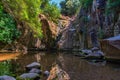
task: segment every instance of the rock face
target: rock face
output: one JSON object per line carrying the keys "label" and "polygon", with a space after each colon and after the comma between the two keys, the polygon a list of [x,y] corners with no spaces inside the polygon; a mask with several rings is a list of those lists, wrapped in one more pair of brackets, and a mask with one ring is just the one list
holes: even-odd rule
{"label": "rock face", "polygon": [[60,41],[58,41],[58,47],[61,49],[67,48],[66,49],[68,48],[69,49],[73,48],[74,44],[73,43],[75,39],[75,31],[77,31],[73,28],[68,27],[68,28],[65,29],[62,34]]}
{"label": "rock face", "polygon": [[0,80],[17,80],[15,78],[10,76],[4,75],[5,76],[0,76]]}
{"label": "rock face", "polygon": [[[48,20],[46,16],[42,14],[40,14],[38,19],[40,19],[40,23],[42,24],[41,29],[43,30],[41,30],[43,34],[43,38],[41,40],[39,37],[35,37],[35,33],[29,26],[29,25],[24,22],[22,22],[18,21],[17,24],[18,22],[17,27],[18,29],[21,33],[21,35],[17,41],[11,45],[9,46],[13,48],[13,49],[24,50],[25,50],[33,48],[38,48],[42,49],[47,48],[51,48],[56,45],[54,45],[56,36],[57,36],[58,32],[57,24],[56,24],[53,22]],[[2,44],[2,47],[1,45],[0,49],[3,49],[6,45],[7,44]],[[10,47],[5,47],[8,48]]]}
{"label": "rock face", "polygon": [[45,15],[40,14],[39,16],[40,20],[41,24],[42,22],[42,26],[43,36],[44,34],[42,41],[42,43],[44,43],[46,47],[46,48],[50,49],[48,48],[53,48],[55,45],[55,39],[58,34],[58,29],[56,25],[56,24],[51,21],[49,21]]}
{"label": "rock face", "polygon": [[19,76],[21,77],[18,78],[23,79],[33,79],[38,80],[40,78],[38,74],[36,73],[25,73]]}
{"label": "rock face", "polygon": [[[87,5],[87,9],[84,8],[84,6],[81,6],[81,9],[79,10],[79,14],[76,16],[74,20],[71,19],[70,23],[69,21],[69,26],[62,31],[60,40],[58,42],[58,47],[61,49],[75,49],[73,48],[78,49],[84,49],[94,47],[100,47],[99,43],[99,39],[105,38],[120,34],[120,17],[119,12],[116,11],[116,14],[112,13],[108,14],[110,15],[105,15],[106,9],[106,7],[109,2],[106,0],[92,0],[94,1],[89,4],[91,5]],[[116,20],[113,19],[116,18]],[[113,18],[112,16],[113,14]]]}
{"label": "rock face", "polygon": [[34,68],[38,69],[42,68],[41,67],[40,63],[36,62],[34,62],[26,66],[26,68],[28,71]]}

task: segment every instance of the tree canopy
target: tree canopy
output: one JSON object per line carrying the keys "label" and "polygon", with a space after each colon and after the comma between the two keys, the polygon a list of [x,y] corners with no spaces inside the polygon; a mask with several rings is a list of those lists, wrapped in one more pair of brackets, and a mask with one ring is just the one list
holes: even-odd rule
{"label": "tree canopy", "polygon": [[78,0],[64,0],[66,1],[61,1],[60,5],[61,7],[61,13],[64,15],[71,16],[75,14],[79,8],[80,4],[80,1]]}

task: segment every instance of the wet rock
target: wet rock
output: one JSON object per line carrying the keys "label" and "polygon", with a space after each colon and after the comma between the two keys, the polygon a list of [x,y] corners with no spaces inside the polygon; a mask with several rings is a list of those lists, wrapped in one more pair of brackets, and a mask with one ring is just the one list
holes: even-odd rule
{"label": "wet rock", "polygon": [[104,56],[104,53],[102,51],[99,50],[95,52],[93,53],[99,56]]}
{"label": "wet rock", "polygon": [[34,62],[26,66],[27,71],[31,70],[33,68],[40,69],[41,66],[40,63],[36,62]]}
{"label": "wet rock", "polygon": [[82,53],[85,53],[87,55],[91,54],[93,52],[90,50],[84,49],[86,50],[82,50]]}
{"label": "wet rock", "polygon": [[25,73],[19,76],[21,77],[18,78],[23,79],[30,79],[39,80],[40,78],[40,76],[36,73]]}
{"label": "wet rock", "polygon": [[104,57],[104,53],[102,51],[98,50],[99,51],[96,51],[86,56],[88,59],[88,57],[91,58],[100,58]]}
{"label": "wet rock", "polygon": [[101,51],[100,51],[98,47],[95,47],[90,50],[81,50],[83,51],[81,52],[85,54],[81,54],[75,55],[78,56],[83,57],[85,59],[92,59],[103,58],[104,57],[104,53]]}
{"label": "wet rock", "polygon": [[48,77],[50,73],[49,71],[45,71],[43,74],[45,74],[43,75]]}
{"label": "wet rock", "polygon": [[4,75],[5,76],[0,76],[0,80],[17,80],[15,78],[10,76]]}
{"label": "wet rock", "polygon": [[101,50],[97,47],[94,47],[90,50],[95,51]]}
{"label": "wet rock", "polygon": [[43,72],[39,69],[34,68],[30,70],[29,73],[34,73],[41,74]]}

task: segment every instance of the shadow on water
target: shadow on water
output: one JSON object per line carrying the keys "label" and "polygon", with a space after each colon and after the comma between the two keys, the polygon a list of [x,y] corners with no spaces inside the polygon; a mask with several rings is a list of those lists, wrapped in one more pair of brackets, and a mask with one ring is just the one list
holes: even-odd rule
{"label": "shadow on water", "polygon": [[[50,70],[53,64],[56,63],[60,65],[62,69],[66,71],[70,76],[71,80],[120,80],[120,65],[116,64],[114,64],[106,63],[105,61],[101,62],[94,63],[96,62],[92,61],[88,61],[81,59],[78,57],[73,56],[72,54],[65,53],[61,53],[45,52],[30,52],[27,54],[21,55],[16,59],[9,60],[9,64],[10,62],[12,66],[9,67],[12,67],[11,72],[16,73],[17,76],[23,73],[24,73],[25,69],[25,66],[33,62],[38,62],[42,65],[42,69],[43,71],[48,70]],[[5,70],[1,68],[0,71],[1,71]]]}

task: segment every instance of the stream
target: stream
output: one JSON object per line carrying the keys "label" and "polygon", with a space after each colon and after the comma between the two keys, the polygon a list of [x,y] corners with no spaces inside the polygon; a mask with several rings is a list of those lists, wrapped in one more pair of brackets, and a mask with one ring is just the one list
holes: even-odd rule
{"label": "stream", "polygon": [[[8,68],[10,67],[10,71],[8,72],[13,73],[17,74],[15,75],[17,76],[23,73],[24,73],[25,69],[25,66],[33,62],[39,62],[41,64],[42,68],[43,71],[47,70],[50,71],[50,70],[52,66],[52,65],[56,63],[60,65],[62,69],[66,71],[69,75],[70,76],[70,80],[120,80],[120,66],[119,64],[115,64],[109,63],[105,61],[99,62],[95,62],[94,60],[90,61],[85,60],[80,58],[80,57],[73,56],[73,53],[68,52],[64,53],[66,52],[29,52],[26,54],[21,54],[17,57],[14,56],[11,60],[11,58],[8,60],[7,59],[3,61],[8,61],[11,66],[6,67]],[[5,67],[1,67],[0,65],[0,75],[2,75],[2,73],[6,74],[8,73],[4,73]],[[0,63],[4,62],[2,61],[1,61]],[[4,55],[1,56],[4,57]],[[12,54],[7,54],[10,55]]]}

